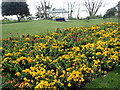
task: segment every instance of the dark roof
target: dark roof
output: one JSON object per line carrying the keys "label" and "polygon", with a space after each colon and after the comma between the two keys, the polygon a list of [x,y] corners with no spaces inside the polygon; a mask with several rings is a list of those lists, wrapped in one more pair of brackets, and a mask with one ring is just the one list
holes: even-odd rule
{"label": "dark roof", "polygon": [[67,13],[69,12],[64,9],[54,9],[49,13]]}

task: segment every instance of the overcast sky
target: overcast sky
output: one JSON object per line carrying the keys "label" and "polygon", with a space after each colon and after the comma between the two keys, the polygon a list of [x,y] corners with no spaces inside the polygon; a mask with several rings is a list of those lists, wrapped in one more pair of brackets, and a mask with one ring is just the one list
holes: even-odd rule
{"label": "overcast sky", "polygon": [[[75,1],[77,5],[79,2],[81,6],[79,7],[81,7],[80,10],[81,10],[80,13],[80,17],[83,17],[88,15],[86,11],[85,12],[86,9],[83,4],[82,2],[85,0],[46,0],[46,1],[50,1],[52,5],[52,8],[62,9],[64,9],[62,8],[67,9],[67,2],[74,2]],[[98,15],[102,14],[102,15],[110,8],[114,7],[116,4],[117,6],[117,4],[120,0],[103,0],[105,1],[105,5],[99,9],[98,14],[97,12]],[[30,13],[34,15],[35,15],[36,11],[35,5],[36,6],[40,0],[27,0],[27,4],[29,5]],[[74,14],[74,17],[76,17],[76,11]],[[0,0],[1,3],[3,1],[1,0]]]}

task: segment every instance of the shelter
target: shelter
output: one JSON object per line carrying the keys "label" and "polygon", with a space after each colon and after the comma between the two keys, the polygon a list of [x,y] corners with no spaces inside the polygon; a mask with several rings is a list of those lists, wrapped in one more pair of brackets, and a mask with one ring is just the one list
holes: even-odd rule
{"label": "shelter", "polygon": [[54,9],[56,8],[52,9],[52,11],[50,11],[51,16],[54,18],[67,18],[67,15],[68,11],[64,9]]}

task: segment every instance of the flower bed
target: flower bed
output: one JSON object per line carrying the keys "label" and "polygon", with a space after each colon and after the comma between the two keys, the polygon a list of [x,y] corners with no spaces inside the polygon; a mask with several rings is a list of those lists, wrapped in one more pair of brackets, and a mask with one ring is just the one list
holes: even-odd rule
{"label": "flower bed", "polygon": [[2,57],[3,55],[2,66],[2,73],[3,81],[2,79],[3,87],[10,88],[12,87],[17,88],[57,88],[61,89],[72,88],[74,87],[79,88],[83,86],[86,82],[93,80],[98,76],[103,75],[110,71],[111,70],[117,65],[119,65],[120,61],[120,57],[119,38],[120,38],[118,30],[119,28],[117,23],[109,22],[105,22],[107,23],[103,23],[100,25],[94,25],[90,27],[70,27],[63,30],[63,31],[58,28],[55,32],[50,32],[46,34],[34,35],[22,35],[22,37],[12,37],[3,40]]}

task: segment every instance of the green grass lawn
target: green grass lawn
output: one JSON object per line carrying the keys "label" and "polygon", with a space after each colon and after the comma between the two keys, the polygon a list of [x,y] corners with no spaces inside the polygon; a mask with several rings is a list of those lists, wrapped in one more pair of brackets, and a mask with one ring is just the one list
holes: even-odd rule
{"label": "green grass lawn", "polygon": [[82,26],[95,24],[99,24],[106,21],[116,21],[113,19],[104,19],[106,20],[100,19],[92,19],[94,20],[89,20],[88,22],[85,20],[73,20],[66,22],[60,22],[48,20],[42,20],[34,21],[24,22],[20,22],[12,23],[14,22],[8,23],[6,23],[2,24],[2,37],[5,38],[9,37],[11,35],[8,33],[13,33],[15,37],[16,33],[19,33],[19,35],[26,34],[36,34],[45,33],[49,31],[53,31],[57,28],[64,29],[64,28],[73,27],[78,27]]}
{"label": "green grass lawn", "polygon": [[99,77],[91,82],[86,84],[83,88],[108,88],[112,89],[113,88],[117,88],[113,90],[117,90],[120,89],[120,66],[119,66],[114,69],[116,70],[112,70],[114,71],[108,73],[107,75],[100,77]]}

